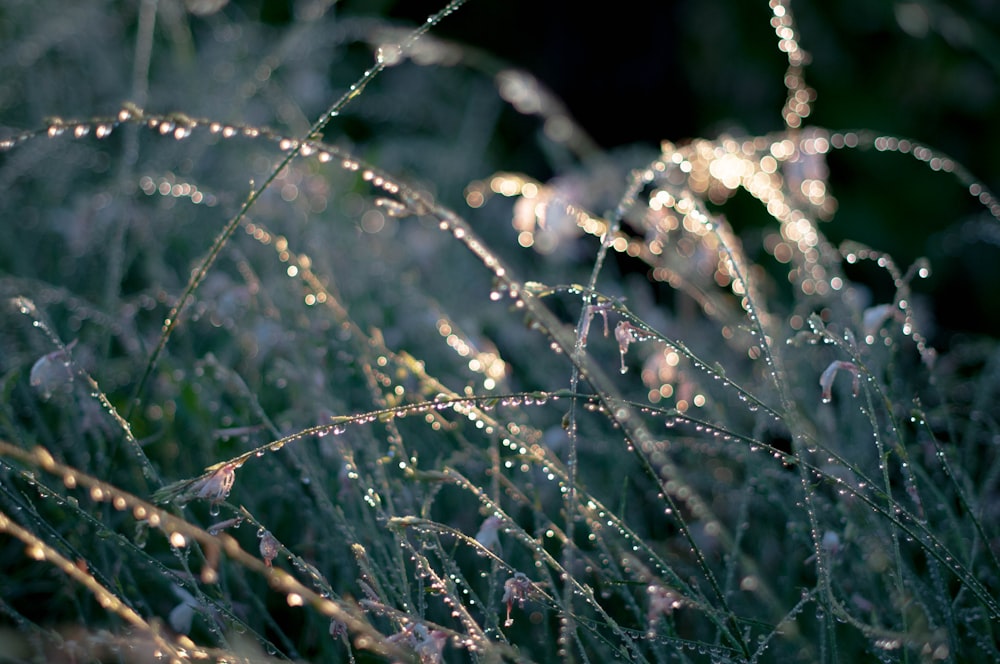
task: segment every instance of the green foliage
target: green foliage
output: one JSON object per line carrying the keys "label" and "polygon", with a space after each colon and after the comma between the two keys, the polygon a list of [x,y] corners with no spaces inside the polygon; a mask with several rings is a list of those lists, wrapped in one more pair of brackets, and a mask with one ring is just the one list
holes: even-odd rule
{"label": "green foliage", "polygon": [[[473,9],[456,0],[420,23],[361,15],[319,1],[294,3],[290,12],[205,0],[183,3],[12,3],[0,12],[5,47],[0,92],[0,206],[9,234],[0,251],[0,562],[0,653],[14,661],[384,661],[995,661],[1000,657],[996,400],[1000,371],[995,337],[951,336],[918,287],[935,266],[924,257],[898,266],[887,247],[829,241],[819,224],[838,225],[831,154],[871,164],[907,159],[966,193],[976,212],[947,219],[943,243],[996,242],[1000,203],[961,164],[916,141],[866,131],[828,130],[812,122],[816,91],[806,84],[809,60],[786,1],[770,1],[787,98],[776,129],[605,152],[539,80],[490,54],[437,35],[451,17]],[[955,17],[908,3],[896,17],[910,31]],[[514,171],[540,158],[555,176]]]}

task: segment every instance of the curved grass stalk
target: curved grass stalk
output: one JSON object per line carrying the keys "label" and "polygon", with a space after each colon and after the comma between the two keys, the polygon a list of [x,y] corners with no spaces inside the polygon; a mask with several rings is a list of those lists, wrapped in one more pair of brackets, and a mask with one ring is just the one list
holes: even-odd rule
{"label": "curved grass stalk", "polygon": [[[284,157],[271,171],[258,188],[254,185],[237,214],[231,218],[213,242],[206,256],[193,273],[180,297],[165,319],[159,340],[133,393],[125,419],[129,420],[134,409],[138,404],[146,383],[151,375],[184,309],[202,282],[229,239],[266,189],[271,185],[286,166],[302,153],[305,142],[317,136],[354,99],[358,97],[363,89],[386,68],[385,60],[379,59],[356,82],[313,123],[304,139],[295,143]],[[457,10],[466,0],[452,0],[442,10],[428,17],[425,23],[412,32],[400,48],[405,50],[445,17]]]}
{"label": "curved grass stalk", "polygon": [[[365,648],[380,654],[399,654],[398,649],[376,630],[348,604],[323,597],[282,570],[269,567],[259,559],[243,550],[236,539],[226,534],[215,535],[108,483],[57,462],[48,451],[40,447],[28,451],[0,440],[0,457],[29,465],[60,478],[64,485],[84,489],[93,501],[111,504],[118,511],[129,511],[135,519],[163,532],[170,544],[176,548],[184,548],[195,541],[204,549],[206,562],[200,573],[203,582],[212,583],[218,579],[217,567],[224,556],[243,567],[264,577],[274,591],[283,595],[291,607],[308,606],[332,620],[340,621],[361,638]],[[66,573],[92,591],[106,608],[119,614],[126,621],[141,627],[146,621],[139,622],[124,608],[119,599],[94,581],[90,575],[82,572],[72,563],[57,555],[52,558]],[[6,517],[0,517],[0,527],[31,546],[42,542]],[[50,552],[47,545],[39,549],[35,559],[45,560]],[[72,572],[63,565],[75,568],[78,572]]]}

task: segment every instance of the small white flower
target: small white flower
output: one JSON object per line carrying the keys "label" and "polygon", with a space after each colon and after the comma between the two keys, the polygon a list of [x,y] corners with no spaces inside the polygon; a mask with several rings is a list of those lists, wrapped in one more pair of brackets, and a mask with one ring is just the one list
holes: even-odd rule
{"label": "small white flower", "polygon": [[836,532],[827,530],[824,534],[821,543],[822,548],[829,554],[837,554],[841,547],[840,539]]}
{"label": "small white flower", "polygon": [[625,362],[625,356],[631,343],[641,340],[639,328],[626,321],[620,321],[616,327],[615,332],[615,336],[619,346],[621,361],[621,374],[627,373],[627,368]]}
{"label": "small white flower", "polygon": [[429,630],[424,624],[414,623],[407,626],[401,631],[389,637],[388,642],[402,644],[413,650],[418,656],[422,664],[439,664],[442,660],[443,650],[447,642],[447,634],[440,630]]}
{"label": "small white flower", "polygon": [[495,515],[490,515],[482,524],[475,537],[476,541],[485,548],[499,555],[500,551],[499,532],[502,522],[500,518]]}
{"label": "small white flower", "polygon": [[832,362],[823,372],[820,378],[819,383],[822,389],[821,399],[825,403],[829,403],[832,399],[832,385],[837,372],[843,370],[850,372],[853,377],[852,387],[854,396],[858,395],[860,391],[860,369],[852,362],[836,360]]}
{"label": "small white flower", "polygon": [[882,304],[868,308],[864,310],[862,319],[864,335],[866,343],[871,344],[875,342],[875,335],[885,322],[894,316],[896,311],[895,305],[891,304]]}
{"label": "small white flower", "polygon": [[177,633],[186,635],[189,634],[195,612],[198,606],[197,600],[189,593],[178,585],[171,585],[172,592],[182,601],[172,609],[168,617],[168,621],[171,626]]}
{"label": "small white flower", "polygon": [[195,610],[193,606],[187,603],[183,602],[172,609],[168,617],[169,622],[172,628],[180,634],[187,635],[190,631]]}
{"label": "small white flower", "polygon": [[589,304],[585,306],[583,322],[580,331],[580,342],[582,346],[586,346],[590,326],[595,313],[599,314],[603,317],[604,329],[604,336],[607,337],[609,332],[609,326],[608,311],[613,309],[614,304],[611,302],[601,302],[596,304]]}
{"label": "small white flower", "polygon": [[235,478],[235,465],[230,462],[220,467],[210,476],[197,480],[191,488],[191,492],[195,498],[207,499],[215,503],[225,500],[228,496],[234,484]]}
{"label": "small white flower", "polygon": [[55,395],[67,394],[71,391],[74,379],[74,373],[70,351],[76,343],[76,339],[64,347],[43,356],[34,363],[30,371],[29,378],[30,385],[36,390],[43,401],[47,401]]}
{"label": "small white flower", "polygon": [[[231,463],[226,463],[214,468],[210,474],[193,479],[183,480],[172,483],[156,491],[153,495],[153,501],[162,504],[173,502],[182,507],[194,499],[208,499],[214,507],[227,498],[234,484],[237,464]],[[216,510],[212,515],[218,515]]]}
{"label": "small white flower", "polygon": [[330,636],[335,639],[345,637],[348,633],[348,629],[346,624],[339,620],[334,619],[330,621],[329,632]]}
{"label": "small white flower", "polygon": [[503,627],[509,627],[513,625],[513,619],[510,615],[515,601],[519,607],[523,609],[525,601],[534,588],[533,584],[529,578],[523,573],[517,572],[504,583],[504,593],[501,600],[506,604],[506,619]]}
{"label": "small white flower", "polygon": [[647,612],[647,620],[650,633],[655,632],[655,628],[656,622],[659,616],[668,616],[672,614],[674,610],[680,608],[685,604],[682,596],[672,589],[657,583],[653,583],[647,586],[647,593],[649,600]]}

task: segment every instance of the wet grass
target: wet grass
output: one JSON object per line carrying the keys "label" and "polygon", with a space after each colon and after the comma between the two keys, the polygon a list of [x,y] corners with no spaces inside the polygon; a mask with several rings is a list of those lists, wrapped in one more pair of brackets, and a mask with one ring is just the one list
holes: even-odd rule
{"label": "wet grass", "polygon": [[[787,67],[783,126],[762,136],[731,134],[616,152],[599,150],[567,108],[532,75],[435,33],[462,2],[450,3],[417,27],[311,5],[276,27],[253,21],[238,8],[189,3],[184,15],[142,2],[133,17],[96,2],[49,15],[44,3],[12,6],[2,25],[26,30],[4,66],[20,104],[0,107],[0,189],[10,237],[1,250],[0,402],[0,648],[12,661],[283,660],[336,661],[994,661],[999,657],[996,401],[1000,373],[994,336],[947,335],[921,288],[936,267],[925,257],[897,265],[891,248],[828,240],[820,222],[836,219],[834,155],[909,160],[960,189],[974,211],[948,220],[942,244],[991,241],[1000,209],[989,189],[952,158],[915,140],[811,125],[816,92],[806,84],[807,60],[788,4],[774,0],[771,20]],[[520,157],[497,137],[527,122],[534,128],[527,140],[557,175],[546,179],[510,169]],[[35,80],[69,81],[75,74],[111,87],[32,85]],[[97,45],[71,37],[84,26],[106,37]],[[763,224],[736,218],[751,203]]]}

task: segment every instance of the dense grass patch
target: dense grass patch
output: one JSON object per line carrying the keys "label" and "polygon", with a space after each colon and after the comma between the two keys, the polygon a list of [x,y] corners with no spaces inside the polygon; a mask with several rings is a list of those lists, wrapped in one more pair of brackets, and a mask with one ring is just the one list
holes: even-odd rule
{"label": "dense grass patch", "polygon": [[[232,3],[193,0],[122,7],[105,3],[14,3],[0,11],[4,48],[0,93],[0,206],[8,237],[0,248],[0,660],[21,661],[702,661],[995,661],[1000,657],[997,402],[1000,374],[995,336],[941,313],[973,310],[956,256],[978,256],[989,274],[1000,205],[984,182],[936,146],[871,130],[826,128],[813,122],[823,98],[807,82],[809,57],[787,1],[769,2],[784,101],[772,129],[603,150],[540,79],[490,53],[438,34],[450,18],[475,9],[455,0],[418,23],[302,1],[285,12]],[[900,237],[902,253],[846,236],[835,184],[844,181],[865,237],[884,238],[866,222],[894,194],[865,173],[887,165],[950,187],[956,202],[933,238]],[[941,30],[957,17],[907,3],[895,17],[907,32]],[[967,42],[990,54],[988,34],[970,28]],[[935,281],[936,260],[951,266],[947,282]]]}

